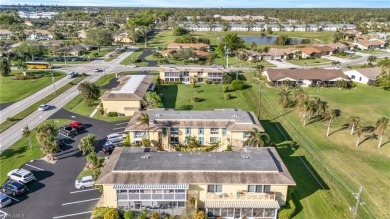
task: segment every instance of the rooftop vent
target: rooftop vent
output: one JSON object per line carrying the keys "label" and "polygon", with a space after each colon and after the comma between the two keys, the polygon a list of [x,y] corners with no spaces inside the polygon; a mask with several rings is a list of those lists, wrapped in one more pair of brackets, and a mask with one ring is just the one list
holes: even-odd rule
{"label": "rooftop vent", "polygon": [[161,117],[161,114],[156,114],[156,117]]}
{"label": "rooftop vent", "polygon": [[249,159],[251,157],[247,156],[242,156],[243,159]]}
{"label": "rooftop vent", "polygon": [[148,155],[144,155],[139,158],[143,159],[149,159],[151,157]]}
{"label": "rooftop vent", "polygon": [[238,115],[237,114],[233,114],[233,117],[238,117]]}

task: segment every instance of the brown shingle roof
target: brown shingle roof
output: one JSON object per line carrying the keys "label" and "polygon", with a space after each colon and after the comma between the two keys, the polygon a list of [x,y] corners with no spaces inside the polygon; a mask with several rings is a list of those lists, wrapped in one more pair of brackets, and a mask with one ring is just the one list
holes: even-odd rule
{"label": "brown shingle roof", "polygon": [[371,68],[365,68],[357,69],[355,70],[359,72],[363,75],[370,79],[375,80],[376,80],[377,76],[379,76],[381,72],[381,69],[378,67],[375,67]]}
{"label": "brown shingle roof", "polygon": [[322,52],[333,52],[335,49],[329,46],[325,45],[322,45],[318,46],[314,46],[312,47]]}
{"label": "brown shingle roof", "polygon": [[380,40],[374,39],[370,40],[360,40],[355,44],[359,44],[366,47],[373,46],[380,46],[385,44],[385,42]]}
{"label": "brown shingle roof", "polygon": [[298,50],[299,50],[303,53],[307,54],[308,55],[315,53],[320,53],[322,52],[318,49],[313,47],[307,47],[303,48],[299,48]]}
{"label": "brown shingle roof", "polygon": [[347,80],[348,80],[347,76],[340,70],[326,69],[267,69],[266,73],[268,76],[270,81],[276,81],[281,80],[285,78],[290,78],[296,80],[315,80],[328,81],[340,78]]}

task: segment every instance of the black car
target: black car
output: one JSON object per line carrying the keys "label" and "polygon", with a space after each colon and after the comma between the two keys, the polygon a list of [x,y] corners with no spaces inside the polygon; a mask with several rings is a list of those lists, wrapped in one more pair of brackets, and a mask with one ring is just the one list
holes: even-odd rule
{"label": "black car", "polygon": [[14,196],[21,195],[27,192],[27,187],[23,184],[19,182],[15,181],[11,181],[6,183],[2,186],[2,191],[6,194],[10,195],[12,194]]}
{"label": "black car", "polygon": [[59,133],[67,136],[72,136],[77,135],[77,129],[73,128],[68,125],[64,125],[59,128]]}
{"label": "black car", "polygon": [[115,148],[115,145],[107,145],[103,147],[102,152],[105,154],[111,154]]}

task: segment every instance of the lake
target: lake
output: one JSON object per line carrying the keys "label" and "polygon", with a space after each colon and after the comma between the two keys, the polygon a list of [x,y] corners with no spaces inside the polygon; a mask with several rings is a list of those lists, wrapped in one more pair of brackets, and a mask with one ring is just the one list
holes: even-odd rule
{"label": "lake", "polygon": [[[255,42],[257,44],[274,44],[277,38],[277,36],[243,36],[241,37],[245,42],[246,43],[251,43]],[[292,38],[292,42],[295,39],[300,43],[302,40],[302,38],[296,38]]]}

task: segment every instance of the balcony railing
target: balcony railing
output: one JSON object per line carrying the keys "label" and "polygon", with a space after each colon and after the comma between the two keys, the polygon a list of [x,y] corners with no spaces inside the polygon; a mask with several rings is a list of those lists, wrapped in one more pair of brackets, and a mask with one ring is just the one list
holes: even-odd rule
{"label": "balcony railing", "polygon": [[206,199],[211,200],[244,200],[267,199],[275,199],[275,194],[273,193],[235,193],[237,194],[229,193],[207,193],[206,195]]}
{"label": "balcony railing", "polygon": [[118,200],[185,200],[186,198],[186,194],[182,193],[175,193],[177,194],[169,193],[128,193],[130,194],[122,193],[118,193],[117,196]]}

